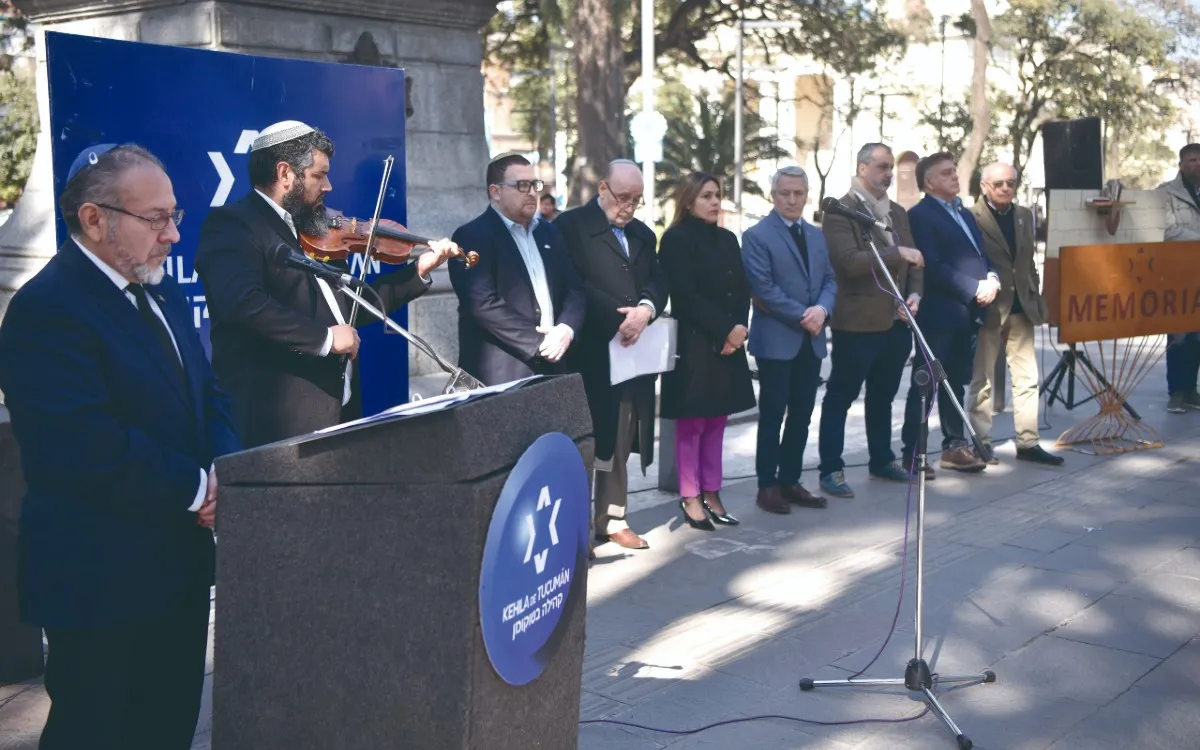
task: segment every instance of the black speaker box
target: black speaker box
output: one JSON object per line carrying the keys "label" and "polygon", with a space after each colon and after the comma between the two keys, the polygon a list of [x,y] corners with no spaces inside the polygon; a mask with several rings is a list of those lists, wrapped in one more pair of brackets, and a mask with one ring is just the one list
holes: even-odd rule
{"label": "black speaker box", "polygon": [[1100,190],[1103,185],[1103,153],[1100,117],[1088,117],[1074,120],[1046,122],[1042,127],[1043,154],[1046,186],[1048,190],[1059,189]]}

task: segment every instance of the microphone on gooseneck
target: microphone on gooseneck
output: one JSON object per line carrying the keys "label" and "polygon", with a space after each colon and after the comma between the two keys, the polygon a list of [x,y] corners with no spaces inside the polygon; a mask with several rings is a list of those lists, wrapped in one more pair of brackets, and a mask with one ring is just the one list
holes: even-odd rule
{"label": "microphone on gooseneck", "polygon": [[328,282],[344,286],[353,286],[362,287],[363,285],[359,280],[335,267],[313,259],[296,251],[284,243],[280,243],[273,252],[273,258],[277,263],[306,271]]}
{"label": "microphone on gooseneck", "polygon": [[835,214],[869,227],[875,227],[887,233],[892,229],[886,224],[877,220],[873,216],[851,208],[832,197],[827,197],[819,204],[825,212]]}

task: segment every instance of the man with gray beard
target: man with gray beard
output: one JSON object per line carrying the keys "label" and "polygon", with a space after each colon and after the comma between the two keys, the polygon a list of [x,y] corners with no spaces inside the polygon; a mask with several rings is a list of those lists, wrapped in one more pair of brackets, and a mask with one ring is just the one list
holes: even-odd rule
{"label": "man with gray beard", "polygon": [[825,216],[822,227],[838,287],[832,322],[831,372],[822,406],[819,437],[820,464],[819,469],[821,492],[842,498],[855,496],[845,479],[843,453],[847,413],[865,383],[865,414],[870,477],[893,481],[908,481],[907,467],[897,466],[892,446],[892,406],[913,344],[912,334],[866,239],[869,232],[913,315],[917,314],[923,289],[923,255],[916,250],[905,209],[887,198],[895,163],[891,148],[881,143],[868,143],[860,149],[851,189],[840,201],[849,207],[872,215],[892,229],[889,233],[867,228],[835,214]]}
{"label": "man with gray beard", "polygon": [[19,448],[27,490],[22,504],[16,565],[22,620],[44,629],[49,649],[44,682],[51,704],[39,747],[43,750],[87,748],[144,748],[189,750],[200,710],[214,568],[214,527],[218,489],[214,458],[239,450],[225,395],[218,388],[192,320],[191,305],[163,269],[183,216],[160,160],[137,145],[102,144],[84,150],[68,171],[58,205],[70,235],[47,265],[16,293],[0,328],[0,378]]}

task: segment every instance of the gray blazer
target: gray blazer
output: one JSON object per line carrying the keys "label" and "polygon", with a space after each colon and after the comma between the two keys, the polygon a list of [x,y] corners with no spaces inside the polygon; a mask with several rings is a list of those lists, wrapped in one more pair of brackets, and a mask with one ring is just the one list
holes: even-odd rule
{"label": "gray blazer", "polygon": [[[743,235],[742,259],[754,302],[747,350],[752,356],[769,359],[790,360],[796,357],[807,335],[799,323],[809,306],[820,305],[827,313],[827,325],[835,303],[837,285],[822,232],[802,219],[801,225],[807,245],[810,271],[806,271],[797,248],[783,219],[774,211]],[[818,359],[827,356],[827,333],[822,329],[818,336],[811,337],[811,345]]]}

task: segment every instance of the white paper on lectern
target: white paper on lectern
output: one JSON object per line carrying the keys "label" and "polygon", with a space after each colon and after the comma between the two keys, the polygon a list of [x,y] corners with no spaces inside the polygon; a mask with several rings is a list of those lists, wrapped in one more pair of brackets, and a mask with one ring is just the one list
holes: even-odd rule
{"label": "white paper on lectern", "polygon": [[640,376],[661,373],[674,370],[676,362],[676,341],[677,323],[673,318],[661,317],[648,325],[634,345],[623,346],[620,332],[613,338],[609,345],[611,383],[615,385]]}

